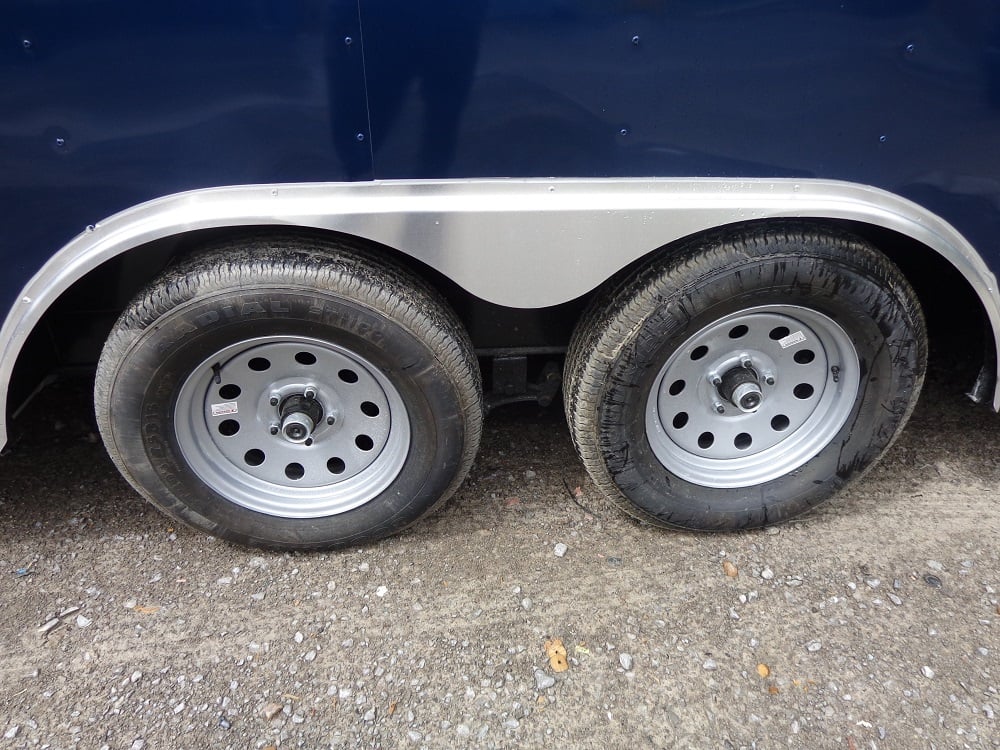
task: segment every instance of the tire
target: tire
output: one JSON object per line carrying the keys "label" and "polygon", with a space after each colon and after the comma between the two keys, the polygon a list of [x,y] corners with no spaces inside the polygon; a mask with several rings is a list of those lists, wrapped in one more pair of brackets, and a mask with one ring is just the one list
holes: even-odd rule
{"label": "tire", "polygon": [[112,330],[97,368],[95,397],[98,424],[109,453],[127,480],[150,502],[174,518],[209,533],[241,544],[286,549],[334,548],[368,542],[402,530],[436,508],[457,489],[469,469],[479,443],[483,413],[479,369],[467,336],[443,301],[403,270],[340,245],[295,238],[264,238],[214,247],[164,274],[133,301]]}
{"label": "tire", "polygon": [[916,403],[926,364],[926,332],[916,297],[897,268],[865,241],[837,230],[792,223],[739,229],[701,239],[659,258],[592,303],[575,331],[567,360],[565,404],[574,444],[595,483],[617,504],[636,517],[657,525],[698,530],[733,530],[781,522],[815,507],[873,464],[898,435]]}

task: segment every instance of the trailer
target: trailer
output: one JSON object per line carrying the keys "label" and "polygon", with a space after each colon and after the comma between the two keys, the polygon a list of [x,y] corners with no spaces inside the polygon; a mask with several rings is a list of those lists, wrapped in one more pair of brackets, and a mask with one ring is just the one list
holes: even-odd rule
{"label": "trailer", "polygon": [[343,548],[393,534],[432,512],[460,486],[475,457],[485,412],[515,401],[563,402],[572,439],[595,484],[624,511],[657,526],[702,530],[748,529],[793,518],[827,499],[872,466],[897,437],[917,401],[927,364],[927,321],[981,332],[981,370],[968,393],[996,410],[1000,324],[1000,5],[970,0],[949,5],[921,0],[621,0],[362,0],[130,3],[119,0],[10,0],[1,13],[0,115],[0,311],[0,447],[9,440],[12,421],[27,422],[45,376],[66,367],[95,367],[94,413],[110,457],[140,495],[173,518],[237,543],[285,549]]}

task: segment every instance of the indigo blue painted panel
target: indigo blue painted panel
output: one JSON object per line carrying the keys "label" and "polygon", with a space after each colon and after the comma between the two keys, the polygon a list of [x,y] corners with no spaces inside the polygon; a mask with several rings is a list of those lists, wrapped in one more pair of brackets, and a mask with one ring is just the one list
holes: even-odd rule
{"label": "indigo blue painted panel", "polygon": [[12,0],[0,12],[0,261],[0,309],[8,310],[20,288],[51,254],[88,224],[145,200],[187,189],[242,183],[490,176],[674,176],[834,178],[875,185],[914,199],[953,223],[996,268],[1000,226],[1000,5],[989,0],[961,0],[949,4],[927,0],[716,0],[440,0],[416,3],[399,0],[274,0],[144,3],[115,0]]}
{"label": "indigo blue painted panel", "polygon": [[372,177],[357,0],[295,0],[128,2],[117,0],[13,0],[0,10],[0,197],[4,219],[0,228],[0,308],[7,310],[16,293],[51,254],[88,225],[140,202],[179,191],[220,185],[284,181],[322,181]]}

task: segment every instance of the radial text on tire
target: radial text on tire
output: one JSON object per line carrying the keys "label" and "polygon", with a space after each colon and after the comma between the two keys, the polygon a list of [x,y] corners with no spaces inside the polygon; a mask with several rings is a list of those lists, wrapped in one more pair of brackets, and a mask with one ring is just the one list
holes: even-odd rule
{"label": "radial text on tire", "polygon": [[173,517],[212,534],[240,543],[287,549],[333,548],[373,540],[403,529],[431,511],[453,493],[466,475],[478,446],[482,419],[482,395],[478,367],[466,334],[442,300],[399,267],[338,245],[302,238],[256,238],[209,249],[161,276],[130,305],[113,329],[99,363],[95,391],[98,422],[108,451],[126,478],[144,497]]}
{"label": "radial text on tire", "polygon": [[658,525],[707,530],[748,528],[787,520],[829,497],[876,460],[896,438],[917,400],[926,364],[926,332],[915,295],[896,267],[864,240],[835,229],[789,224],[747,227],[703,238],[659,257],[593,303],[575,331],[567,363],[566,406],[575,446],[596,483],[609,497],[633,515]]}

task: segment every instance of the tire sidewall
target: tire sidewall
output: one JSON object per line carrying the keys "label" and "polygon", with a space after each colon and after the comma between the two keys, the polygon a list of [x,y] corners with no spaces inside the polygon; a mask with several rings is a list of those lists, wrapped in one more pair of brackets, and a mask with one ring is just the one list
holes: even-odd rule
{"label": "tire sidewall", "polygon": [[[378,310],[334,293],[294,287],[256,285],[252,291],[232,290],[201,296],[172,308],[138,335],[124,357],[108,397],[115,444],[135,483],[170,513],[194,525],[241,543],[303,548],[341,546],[384,536],[414,523],[445,493],[463,460],[464,424],[461,400],[430,349],[416,334]],[[393,383],[405,405],[412,435],[403,467],[383,492],[351,511],[319,518],[293,519],[258,513],[228,500],[203,482],[188,466],[176,441],[174,411],[179,390],[193,370],[214,354],[239,341],[277,335],[301,336],[333,342],[373,364]]]}
{"label": "tire sidewall", "polygon": [[[882,453],[908,417],[913,394],[919,387],[923,361],[913,341],[914,322],[906,317],[907,306],[890,285],[851,266],[827,257],[785,256],[751,260],[744,259],[719,269],[703,282],[663,291],[662,302],[650,313],[609,369],[605,394],[598,412],[600,449],[612,481],[628,500],[659,523],[699,529],[730,529],[778,522],[802,513],[833,494]],[[839,432],[817,455],[782,477],[749,487],[722,489],[693,484],[673,474],[659,462],[648,442],[645,427],[646,403],[666,360],[696,332],[731,313],[762,305],[798,305],[820,312],[842,327],[854,344],[858,356],[860,380],[858,397]]]}

